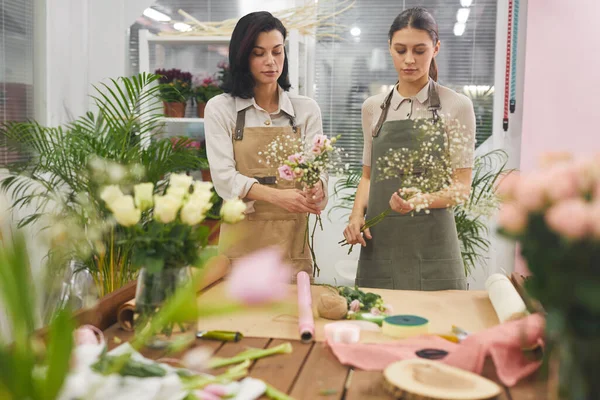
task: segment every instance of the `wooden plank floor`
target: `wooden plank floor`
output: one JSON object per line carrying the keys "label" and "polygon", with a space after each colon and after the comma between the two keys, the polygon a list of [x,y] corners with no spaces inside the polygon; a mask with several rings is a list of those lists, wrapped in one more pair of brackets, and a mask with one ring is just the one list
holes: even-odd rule
{"label": "wooden plank floor", "polygon": [[[381,372],[354,370],[340,364],[330,350],[322,343],[304,344],[298,341],[289,341],[294,349],[291,354],[268,357],[254,362],[250,369],[250,376],[261,379],[297,400],[393,400],[392,396],[388,395],[383,389]],[[249,348],[270,348],[286,342],[282,340],[262,338],[244,338],[236,343],[225,343],[196,339],[192,347],[203,346],[213,349],[218,357],[231,357]],[[511,389],[506,388],[498,400],[546,400],[546,382],[534,376],[521,382]],[[119,329],[116,324],[104,331],[109,350],[132,338],[133,334]],[[487,362],[482,375],[500,384],[491,361]],[[164,350],[142,349],[141,353],[148,358],[157,359],[165,356]],[[210,372],[217,374],[221,373],[227,368],[222,368]],[[180,353],[168,357],[181,357]]]}

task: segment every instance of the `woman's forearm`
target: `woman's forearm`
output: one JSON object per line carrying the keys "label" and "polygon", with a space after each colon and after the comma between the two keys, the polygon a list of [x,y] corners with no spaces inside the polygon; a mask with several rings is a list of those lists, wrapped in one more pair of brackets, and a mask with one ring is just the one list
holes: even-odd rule
{"label": "woman's forearm", "polygon": [[251,188],[247,194],[245,199],[257,201],[264,201],[272,204],[276,203],[277,193],[278,195],[278,190],[261,184],[255,183]]}
{"label": "woman's forearm", "polygon": [[357,217],[364,218],[366,211],[368,202],[370,185],[370,179],[363,176],[360,181],[356,192],[354,205],[351,213],[350,218]]}

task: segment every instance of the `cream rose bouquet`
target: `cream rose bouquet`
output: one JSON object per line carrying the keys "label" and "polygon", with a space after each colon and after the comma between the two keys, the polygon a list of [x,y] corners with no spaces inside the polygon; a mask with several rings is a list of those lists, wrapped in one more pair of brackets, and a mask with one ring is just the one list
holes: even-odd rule
{"label": "cream rose bouquet", "polygon": [[[145,267],[150,271],[157,272],[167,268],[195,265],[200,256],[200,251],[208,245],[208,239],[211,233],[209,227],[202,224],[213,204],[212,182],[193,181],[192,177],[182,174],[172,174],[169,180],[166,191],[157,190],[152,183],[141,183],[133,186],[133,194],[124,194],[118,185],[111,185],[103,188],[100,196],[118,224],[125,228],[119,241],[132,243],[134,247],[133,263],[137,268]],[[236,223],[244,218],[245,205],[240,199],[226,201],[221,210],[221,221],[227,223]],[[211,229],[218,229],[217,225]]]}
{"label": "cream rose bouquet", "polygon": [[548,315],[546,329],[549,348],[556,344],[558,348],[560,379],[570,399],[590,399],[600,392],[600,383],[596,372],[600,366],[600,155],[586,159],[573,159],[568,154],[546,155],[542,168],[522,175],[510,174],[501,181],[498,190],[503,202],[498,218],[501,234],[519,242],[521,253],[532,275],[526,282],[526,287],[530,295],[541,303]]}
{"label": "cream rose bouquet", "polygon": [[[136,294],[136,313],[134,319],[137,328],[141,329],[149,324],[156,313],[169,298],[183,285],[191,279],[190,267],[203,264],[203,260],[215,254],[208,247],[209,238],[219,225],[211,227],[202,223],[212,206],[212,183],[196,181],[184,174],[172,174],[164,190],[155,188],[152,183],[141,183],[133,186],[133,194],[124,194],[119,186],[111,185],[103,188],[100,195],[118,225],[122,227],[115,241],[117,245],[126,244],[132,248],[132,265],[140,270]],[[235,224],[244,218],[245,205],[239,198],[224,203],[221,209],[221,222]],[[148,345],[156,347],[162,347],[171,340],[174,326],[169,325]],[[179,324],[181,333],[193,333],[193,323],[187,325]]]}

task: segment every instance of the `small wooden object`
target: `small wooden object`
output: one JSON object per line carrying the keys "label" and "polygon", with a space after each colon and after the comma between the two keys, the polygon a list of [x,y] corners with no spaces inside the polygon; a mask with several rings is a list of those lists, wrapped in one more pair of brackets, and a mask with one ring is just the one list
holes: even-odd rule
{"label": "small wooden object", "polygon": [[476,374],[438,362],[424,359],[412,359],[394,363],[388,366],[384,372],[385,389],[396,398],[400,398],[404,400],[474,400],[495,399],[499,397],[502,392],[501,388],[493,382]]}

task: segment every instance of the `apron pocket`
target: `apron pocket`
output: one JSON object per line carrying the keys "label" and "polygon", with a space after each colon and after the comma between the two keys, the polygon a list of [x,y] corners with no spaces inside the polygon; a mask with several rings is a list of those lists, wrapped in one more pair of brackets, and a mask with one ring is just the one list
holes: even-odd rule
{"label": "apron pocket", "polygon": [[466,290],[466,278],[464,272],[464,266],[462,258],[456,258],[452,259],[421,259],[420,263],[421,283],[421,290],[427,291],[448,290]]}
{"label": "apron pocket", "polygon": [[393,280],[391,270],[391,260],[369,260],[361,259],[359,261],[356,280],[356,284],[360,287],[393,289]]}

